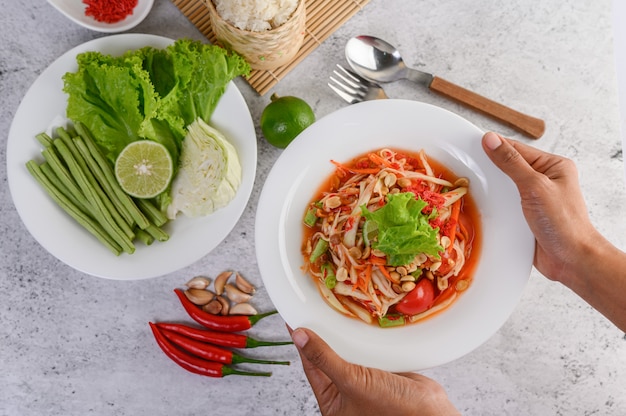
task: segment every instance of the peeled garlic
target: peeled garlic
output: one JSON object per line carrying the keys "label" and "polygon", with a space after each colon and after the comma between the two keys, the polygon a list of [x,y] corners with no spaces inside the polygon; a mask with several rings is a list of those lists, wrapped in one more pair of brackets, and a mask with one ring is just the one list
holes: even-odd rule
{"label": "peeled garlic", "polygon": [[196,289],[192,288],[188,289],[184,292],[187,298],[193,303],[199,306],[205,305],[215,298],[215,294],[210,291],[202,289]]}
{"label": "peeled garlic", "polygon": [[228,300],[222,296],[217,296],[216,299],[221,303],[222,307],[221,311],[220,312],[221,315],[228,315],[230,311],[230,304]]}
{"label": "peeled garlic", "polygon": [[249,301],[252,296],[244,292],[243,292],[236,287],[230,284],[225,284],[224,288],[226,295],[230,300],[236,303],[240,303]]}
{"label": "peeled garlic", "polygon": [[224,291],[224,287],[226,283],[230,277],[233,273],[232,271],[224,271],[217,276],[214,283],[214,288],[216,292],[217,295],[222,295]]}
{"label": "peeled garlic", "polygon": [[203,310],[209,313],[216,315],[220,314],[223,308],[222,303],[216,298],[211,301],[202,307]]}
{"label": "peeled garlic", "polygon": [[210,285],[210,281],[211,280],[206,277],[202,276],[196,276],[187,282],[186,285],[187,287],[195,289],[205,289]]}
{"label": "peeled garlic", "polygon": [[239,303],[235,305],[230,309],[230,314],[233,315],[255,315],[258,313],[254,307],[248,303]]}
{"label": "peeled garlic", "polygon": [[255,289],[247,280],[242,277],[240,273],[236,273],[236,277],[235,282],[237,288],[243,292],[249,294],[253,294],[255,291]]}

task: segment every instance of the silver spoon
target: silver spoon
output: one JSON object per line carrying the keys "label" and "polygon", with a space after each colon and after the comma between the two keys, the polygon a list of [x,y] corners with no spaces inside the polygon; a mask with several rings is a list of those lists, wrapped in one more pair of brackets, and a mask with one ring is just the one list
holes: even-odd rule
{"label": "silver spoon", "polygon": [[510,108],[429,73],[407,67],[397,49],[383,40],[370,36],[362,35],[351,38],[347,43],[345,49],[346,59],[354,71],[371,80],[384,83],[403,79],[407,79],[420,84],[426,85],[429,89],[494,118],[531,137],[536,139],[541,137],[545,130],[545,124],[543,120],[524,114]]}

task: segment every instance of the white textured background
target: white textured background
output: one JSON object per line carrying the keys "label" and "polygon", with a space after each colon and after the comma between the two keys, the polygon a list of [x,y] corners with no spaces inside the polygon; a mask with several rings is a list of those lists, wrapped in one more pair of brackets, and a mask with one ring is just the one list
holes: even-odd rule
{"label": "white textured background", "polygon": [[[51,257],[26,231],[11,201],[4,164],[0,164],[0,356],[0,415],[167,415],[178,414],[279,415],[318,415],[317,405],[291,346],[255,351],[255,355],[281,356],[294,362],[289,368],[276,368],[270,380],[231,377],[221,380],[204,379],[180,370],[157,349],[148,330],[147,321],[186,319],[171,291],[196,273],[213,275],[228,268],[239,270],[261,288],[255,302],[263,310],[271,308],[256,266],[253,236],[255,211],[263,181],[281,151],[267,146],[258,131],[258,119],[270,96],[260,97],[242,80],[236,80],[251,110],[259,135],[259,160],[256,186],[244,215],[227,239],[215,251],[181,271],[149,281],[121,282],[98,279],[76,272]],[[532,144],[576,160],[593,222],[614,244],[626,248],[625,198],[617,84],[610,1],[572,0],[521,1],[373,0],[361,12],[341,28],[274,89],[280,95],[297,95],[309,101],[319,117],[344,106],[325,85],[334,64],[343,61],[344,42],[355,34],[374,34],[398,45],[408,65],[421,68],[525,112],[544,118],[548,127],[544,137]],[[445,385],[452,400],[466,415],[626,415],[626,344],[625,335],[568,290],[534,273],[519,305],[504,327],[482,347],[457,361],[425,373]],[[4,141],[21,98],[38,75],[63,52],[79,44],[102,35],[75,26],[42,0],[31,2],[0,1],[2,13],[0,28],[0,129]],[[151,15],[132,32],[201,39],[201,35],[168,0],[157,0]],[[509,136],[530,142],[496,123],[446,101],[405,80],[386,87],[390,96],[424,101],[455,111],[484,129],[497,130]],[[252,333],[260,338],[287,338],[287,333],[279,316],[258,324]],[[0,146],[0,158],[6,158],[6,145]],[[621,23],[626,18],[621,4]]]}

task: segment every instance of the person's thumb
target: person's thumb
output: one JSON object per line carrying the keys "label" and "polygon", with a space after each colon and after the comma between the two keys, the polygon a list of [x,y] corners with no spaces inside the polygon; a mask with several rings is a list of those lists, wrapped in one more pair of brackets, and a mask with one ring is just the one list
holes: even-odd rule
{"label": "person's thumb", "polygon": [[304,328],[297,328],[291,334],[293,342],[298,349],[301,355],[311,364],[320,370],[333,380],[338,376],[341,376],[349,364],[336,354],[334,350],[314,332]]}
{"label": "person's thumb", "polygon": [[482,145],[487,155],[498,168],[499,168],[515,182],[519,186],[527,179],[533,176],[536,172],[529,163],[512,144],[501,136],[493,132],[487,132],[482,139]]}

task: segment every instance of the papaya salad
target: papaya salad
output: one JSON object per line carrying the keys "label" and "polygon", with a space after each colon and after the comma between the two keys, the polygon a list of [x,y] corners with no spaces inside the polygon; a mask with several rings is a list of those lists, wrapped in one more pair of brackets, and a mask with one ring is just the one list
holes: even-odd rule
{"label": "papaya salad", "polygon": [[477,209],[468,193],[469,182],[468,178],[458,177],[436,161],[429,158],[423,150],[413,153],[388,149],[381,149],[360,156],[345,164],[334,161],[335,169],[308,206],[304,215],[303,270],[314,279],[325,301],[340,313],[383,327],[399,326],[419,321],[447,308],[470,286],[479,248],[479,218]]}

